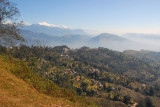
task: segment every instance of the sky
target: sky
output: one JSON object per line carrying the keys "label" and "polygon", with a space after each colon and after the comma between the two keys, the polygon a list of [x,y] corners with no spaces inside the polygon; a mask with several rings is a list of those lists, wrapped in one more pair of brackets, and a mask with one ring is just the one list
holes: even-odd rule
{"label": "sky", "polygon": [[23,20],[26,23],[34,24],[39,23],[46,22],[46,23],[55,25],[60,26],[67,26],[74,29],[79,28],[83,29],[91,33],[97,33],[104,32],[117,34],[130,33],[143,33],[156,34],[160,34],[160,0],[9,0],[15,2],[20,11],[21,15],[19,19],[19,20]]}

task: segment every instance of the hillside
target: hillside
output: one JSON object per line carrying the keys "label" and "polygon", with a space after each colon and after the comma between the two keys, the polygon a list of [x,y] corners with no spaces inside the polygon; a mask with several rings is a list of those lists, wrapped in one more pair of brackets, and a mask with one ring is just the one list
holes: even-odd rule
{"label": "hillside", "polygon": [[[159,94],[160,87],[156,84],[149,85],[154,82],[158,79],[157,76],[157,72],[155,68],[146,62],[140,59],[132,57],[133,56],[128,56],[120,52],[115,51],[104,48],[94,48],[94,49],[86,47],[82,47],[81,49],[71,49],[66,46],[57,46],[53,48],[49,47],[42,47],[36,46],[28,47],[23,45],[18,48],[14,47],[11,49],[6,49],[6,53],[13,55],[13,57],[21,59],[24,62],[30,67],[30,69],[37,73],[42,77],[50,81],[51,81],[59,87],[66,89],[72,90],[78,95],[84,98],[88,97],[89,99],[86,101],[93,101],[98,104],[105,105],[108,100],[112,104],[117,104],[119,103],[125,106],[127,105],[131,105],[135,104],[144,99],[148,97],[153,100],[154,104],[157,105],[157,100],[152,99],[159,99],[160,92]],[[42,84],[36,81],[34,85],[36,89],[40,89],[36,86],[41,87]],[[41,91],[48,94],[53,93],[51,89],[46,92],[43,88]],[[72,94],[66,94],[72,98]],[[56,91],[60,93],[64,93],[58,90]],[[45,86],[45,89],[48,89],[47,86]],[[58,89],[57,87],[53,89]],[[65,95],[62,95],[63,98]],[[43,80],[39,80],[42,82]],[[137,96],[141,96],[140,98]]]}
{"label": "hillside", "polygon": [[145,50],[137,51],[131,50],[127,50],[123,52],[125,55],[135,57],[133,58],[137,58],[146,62],[151,66],[153,66],[157,72],[156,75],[157,73],[157,79],[149,84],[152,84],[150,85],[156,84],[160,84],[160,70],[159,72],[160,68],[160,52],[157,52]]}
{"label": "hillside", "polygon": [[98,48],[92,49],[86,48],[82,48],[75,51],[69,51],[69,55],[76,59],[86,63],[89,64],[96,66],[98,68],[103,68],[103,71],[108,71],[113,72],[118,74],[122,74],[125,75],[130,78],[136,78],[141,80],[142,81],[153,81],[156,79],[157,79],[156,73],[154,67],[150,65],[144,61],[137,58],[131,57],[133,56],[128,56],[122,53],[117,51],[113,51],[105,48]]}
{"label": "hillside", "polygon": [[134,58],[138,58],[154,66],[159,66],[160,64],[160,52],[157,52],[146,50],[137,51],[133,50],[125,50],[123,53],[126,55],[136,57]]}
{"label": "hillside", "polygon": [[0,67],[0,72],[1,70],[0,77],[0,90],[1,88],[0,95],[0,105],[3,107],[9,107],[13,106],[20,107],[24,107],[29,106],[27,107],[32,107],[36,106],[41,107],[48,106],[46,107],[56,106],[69,105],[71,104],[67,104],[67,101],[63,99],[59,98],[52,98],[44,94],[40,93],[29,85],[27,84],[22,80],[16,77],[12,74],[9,72],[5,70]]}
{"label": "hillside", "polygon": [[[34,88],[35,86],[40,88],[38,84],[36,84],[32,83],[39,80],[39,84],[40,83],[42,82],[40,78],[37,80],[32,80],[30,79],[37,77],[24,77],[27,76],[35,76],[29,71],[27,70],[29,69],[24,67],[26,66],[20,63],[23,63],[19,61],[12,58],[8,56],[2,56],[1,54],[0,59],[0,91],[0,105],[3,107],[15,107],[13,106],[20,107],[36,107],[34,106],[43,107],[53,107],[58,106],[56,107],[63,106],[74,106],[72,107],[79,106],[89,106],[91,105],[84,102],[86,101],[81,101],[77,99],[77,101],[73,101],[74,99],[74,97],[72,97],[72,100],[67,99],[70,97],[58,97],[54,96],[53,97],[51,92],[49,97],[47,94],[46,96],[42,90]],[[56,86],[53,87],[55,88],[54,91],[58,94],[62,94],[61,96],[64,94],[61,92],[55,90],[62,90]],[[44,80],[42,85],[44,85],[46,84]],[[26,74],[22,73],[20,72],[26,72]],[[44,89],[44,86],[41,86],[41,88],[43,87]],[[23,78],[24,80],[20,79]],[[51,88],[51,85],[50,87],[47,88]],[[67,94],[64,93],[66,96]],[[93,106],[95,105],[90,104]]]}

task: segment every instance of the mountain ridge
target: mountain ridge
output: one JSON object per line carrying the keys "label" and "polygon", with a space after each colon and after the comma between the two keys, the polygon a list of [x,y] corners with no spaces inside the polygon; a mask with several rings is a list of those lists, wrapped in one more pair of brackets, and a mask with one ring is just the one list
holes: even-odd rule
{"label": "mountain ridge", "polygon": [[28,26],[24,25],[23,26],[21,29],[23,30],[27,30],[38,33],[43,33],[53,36],[60,36],[58,37],[70,34],[73,34],[71,35],[75,34],[88,35],[88,33],[87,33],[81,29],[74,29],[66,28],[54,27],[50,27],[38,24],[33,24]]}
{"label": "mountain ridge", "polygon": [[[103,33],[94,37],[90,36],[92,35],[81,33],[74,34],[72,33],[62,33],[60,37],[59,35],[46,34],[45,31],[42,30],[41,32],[37,31],[37,32],[31,28],[33,30],[27,29],[28,30],[21,29],[21,33],[22,37],[23,37],[29,42],[25,44],[28,45],[28,46],[38,44],[43,46],[43,45],[47,46],[51,46],[52,47],[58,45],[66,45],[72,48],[79,48],[84,46],[95,47],[105,47],[109,48],[110,46],[114,48],[112,49],[119,49],[116,47],[120,46],[117,44],[121,43],[124,46],[127,39],[124,38],[117,35],[107,33]],[[51,29],[48,27],[40,25],[42,27]],[[38,25],[30,25],[33,26],[40,26]],[[60,29],[65,29],[63,28],[57,28]],[[51,32],[55,32],[54,30]],[[121,45],[120,49],[122,47]]]}

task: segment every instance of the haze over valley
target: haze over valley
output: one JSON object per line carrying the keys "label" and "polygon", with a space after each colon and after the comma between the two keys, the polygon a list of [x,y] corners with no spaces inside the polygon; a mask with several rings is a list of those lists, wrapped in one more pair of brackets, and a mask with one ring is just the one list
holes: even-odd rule
{"label": "haze over valley", "polygon": [[44,22],[42,23],[35,24],[29,25],[23,25],[23,27],[19,29],[21,29],[21,34],[27,41],[27,43],[26,44],[30,46],[33,45],[48,46],[53,47],[59,45],[66,45],[70,47],[71,48],[79,48],[85,46],[93,48],[102,47],[108,48],[114,50],[120,51],[129,50],[143,50],[160,51],[159,47],[160,45],[159,40],[160,42],[160,35],[156,34],[152,34],[134,33],[127,33],[120,35],[108,33],[103,33],[96,35],[91,34],[87,32],[82,29],[74,29],[66,27],[61,26],[57,26]]}

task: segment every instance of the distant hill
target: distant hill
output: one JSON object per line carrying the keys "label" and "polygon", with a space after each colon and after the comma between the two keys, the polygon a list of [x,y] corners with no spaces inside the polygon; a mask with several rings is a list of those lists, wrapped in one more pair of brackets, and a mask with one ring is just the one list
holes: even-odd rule
{"label": "distant hill", "polygon": [[119,50],[120,51],[125,50],[131,48],[133,48],[134,41],[132,41],[123,37],[113,34],[105,33],[103,33],[90,39],[88,43],[88,46],[93,48],[96,47],[103,47],[115,50]]}
{"label": "distant hill", "polygon": [[124,38],[116,35],[107,33],[104,33],[99,35],[95,37],[93,37],[90,41],[90,42],[95,43],[100,43],[111,42],[115,41],[119,42],[127,40],[127,39]]}
{"label": "distant hill", "polygon": [[20,32],[21,36],[25,38],[26,42],[25,44],[29,46],[32,45],[41,45],[44,46],[42,45],[48,46],[52,46],[54,42],[55,41],[59,39],[59,37],[52,36],[44,33],[38,33],[27,30],[21,30]]}
{"label": "distant hill", "polygon": [[76,34],[74,35],[65,35],[60,37],[56,36],[52,36],[44,33],[38,33],[27,30],[21,30],[21,36],[25,38],[27,42],[25,44],[29,46],[32,45],[50,46],[53,47],[53,46],[62,45],[66,45],[73,48],[78,48],[84,46],[90,38],[89,36]]}
{"label": "distant hill", "polygon": [[90,44],[103,46],[108,45],[114,43],[118,43],[127,41],[128,40],[124,38],[117,35],[106,33],[102,33],[104,34],[101,34],[90,39],[89,42]]}

